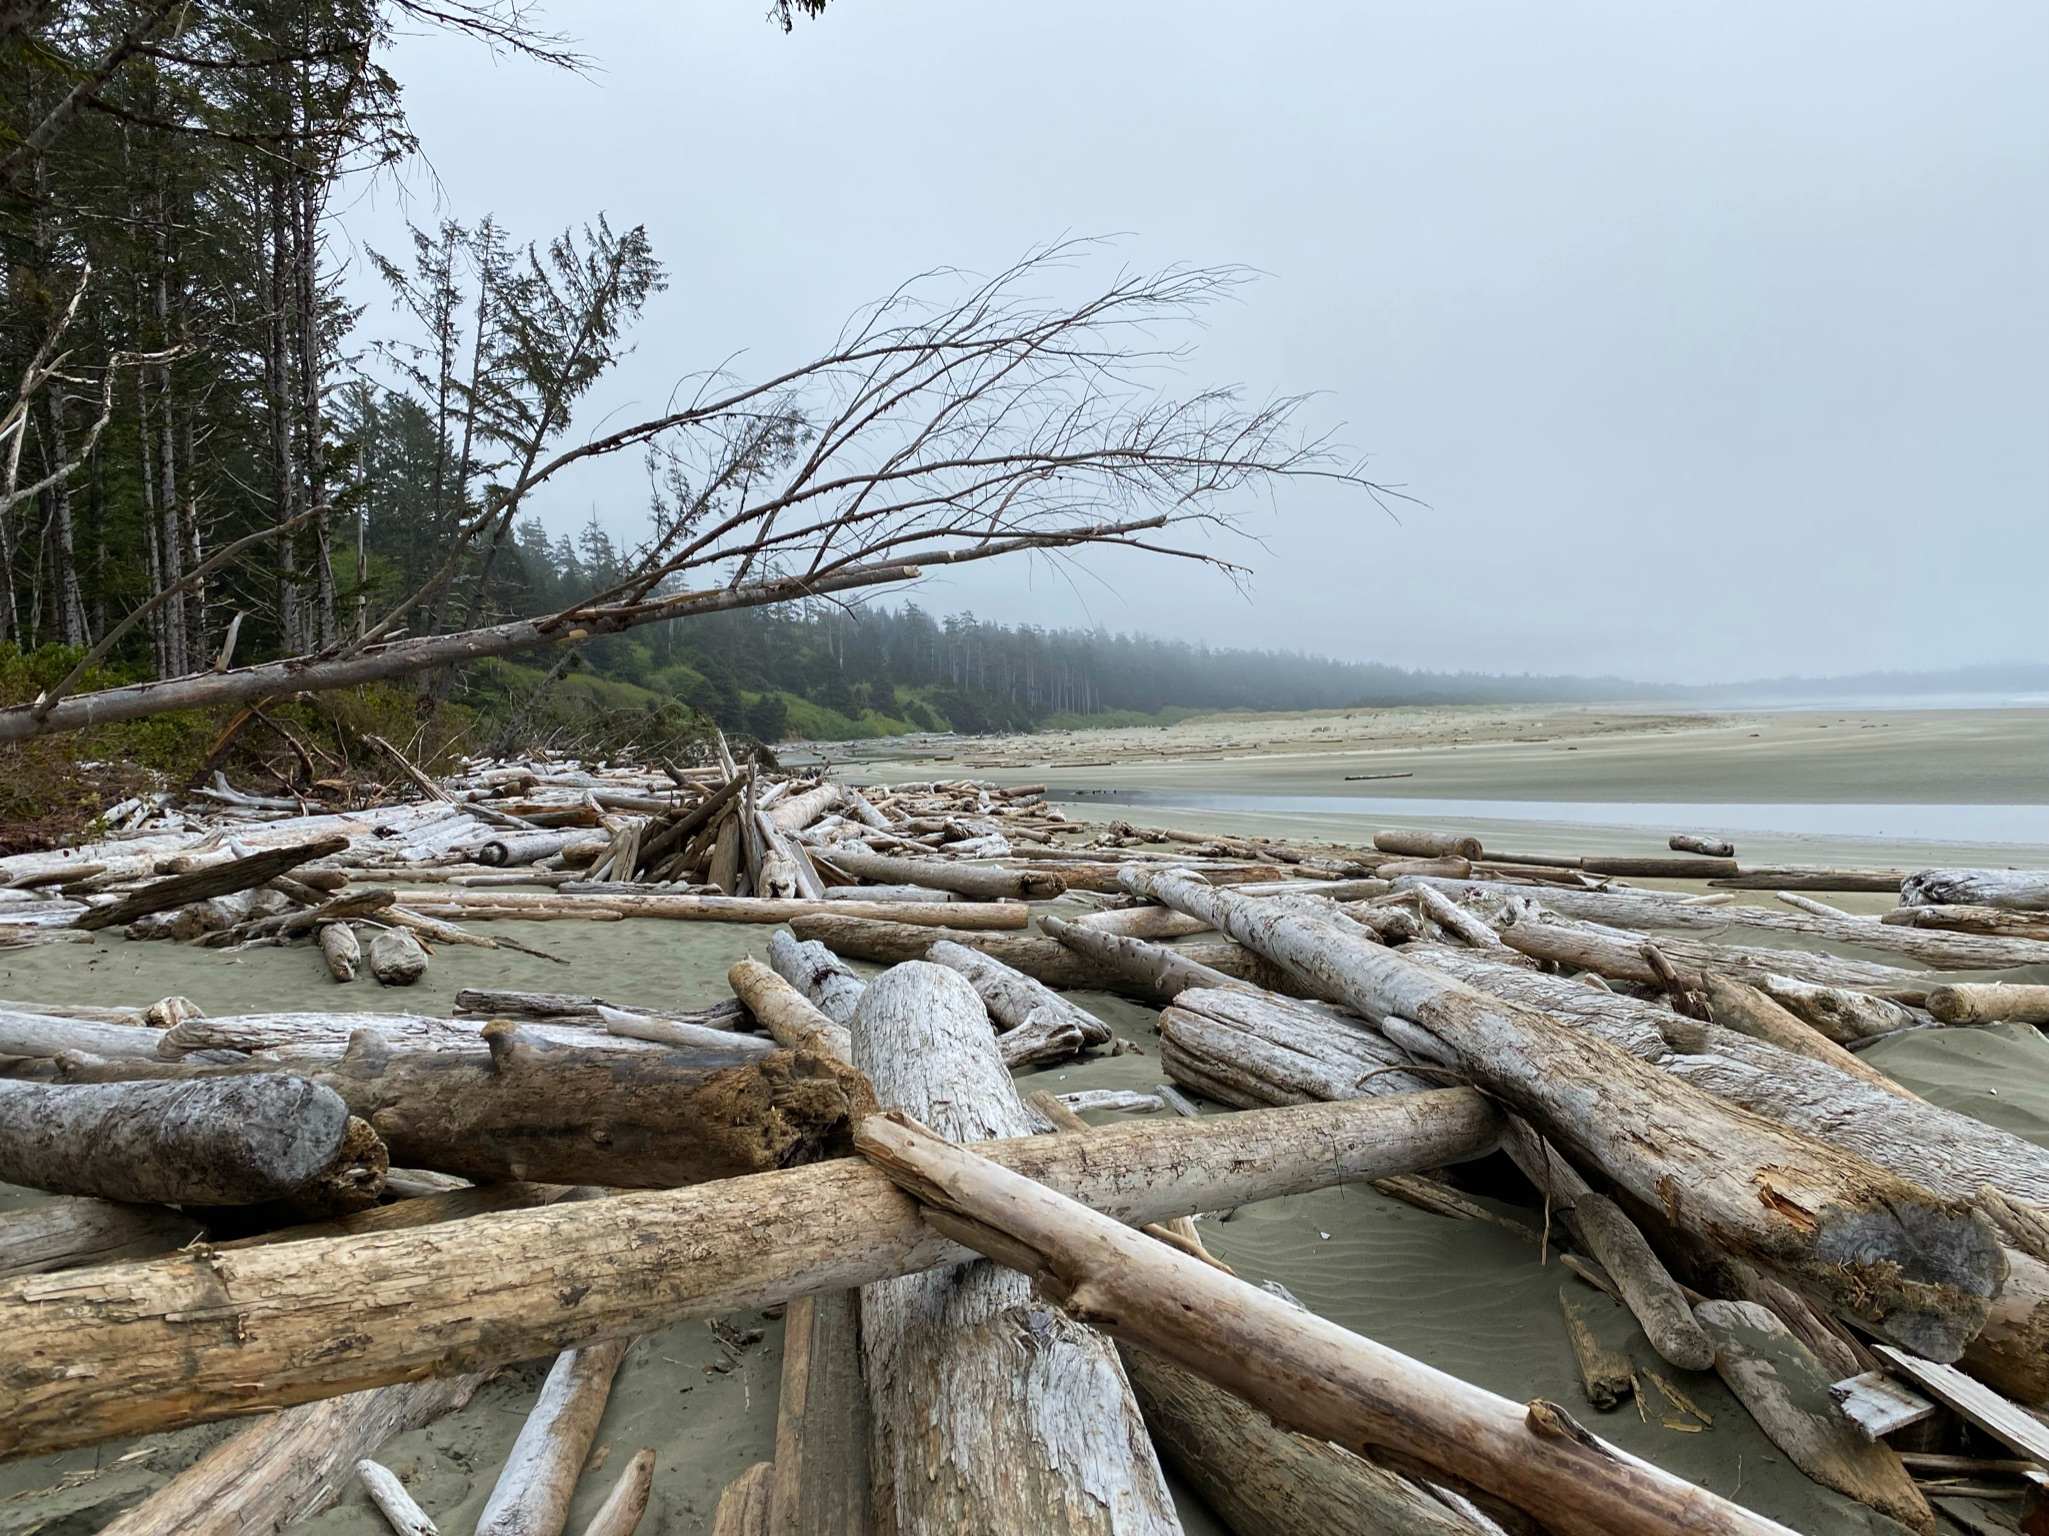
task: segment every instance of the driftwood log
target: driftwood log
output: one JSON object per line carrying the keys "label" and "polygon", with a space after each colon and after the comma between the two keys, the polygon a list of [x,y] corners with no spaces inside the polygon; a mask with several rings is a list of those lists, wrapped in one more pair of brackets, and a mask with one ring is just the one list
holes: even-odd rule
{"label": "driftwood log", "polygon": [[335,1092],[299,1077],[265,1073],[187,1081],[48,1084],[0,1081],[0,1181],[67,1194],[133,1202],[190,1205],[244,1205],[279,1200],[363,1206],[375,1202],[386,1168],[385,1148]]}
{"label": "driftwood log", "polygon": [[1102,1021],[1040,983],[992,957],[957,944],[941,941],[928,950],[927,959],[961,975],[974,989],[999,1031],[1015,1031],[1036,1023],[1069,1026],[1082,1044],[1103,1044],[1111,1039],[1111,1030]]}
{"label": "driftwood log", "polygon": [[1131,889],[1207,919],[1242,944],[1342,992],[1355,1011],[1377,1021],[1396,1015],[1441,1040],[1475,1081],[1526,1115],[1542,1132],[1678,1225],[1711,1234],[1722,1249],[1798,1281],[1874,1330],[1931,1358],[1954,1360],[1979,1333],[2006,1278],[2007,1262],[1992,1226],[1965,1201],[1946,1199],[1821,1140],[1753,1117],[1550,1015],[1493,998],[1322,923],[1177,876],[1126,870]]}
{"label": "driftwood log", "polygon": [[849,1025],[865,984],[824,943],[798,940],[790,931],[782,930],[773,935],[770,942],[770,963],[773,969],[837,1026]]}
{"label": "driftwood log", "polygon": [[[1177,1532],[1181,1529],[1166,1484],[1111,1343],[1034,1299],[1027,1277],[980,1262],[875,1282],[861,1293],[862,1342],[875,1438],[876,1499],[884,1528],[900,1532]],[[936,965],[914,962],[895,967],[867,988],[853,1022],[855,1064],[869,1074],[880,1101],[935,1120],[951,1135],[975,1141],[1030,1133],[1035,1126],[996,1053],[984,1004],[964,977]]]}
{"label": "driftwood log", "polygon": [[1990,983],[1963,983],[1936,988],[1928,997],[1929,1012],[1939,1021],[1949,1024],[2003,1021],[2049,1024],[2049,985]]}
{"label": "driftwood log", "polygon": [[755,960],[742,958],[728,969],[728,985],[778,1044],[790,1050],[810,1050],[840,1061],[852,1060],[851,1036],[845,1027],[828,1016],[779,973]]}
{"label": "driftwood log", "polygon": [[290,846],[267,849],[157,880],[104,905],[90,908],[75,919],[75,926],[91,931],[125,924],[148,914],[257,887],[310,861],[343,851],[350,845],[348,836],[337,834]]}
{"label": "driftwood log", "polygon": [[[964,1250],[932,1233],[886,1177],[857,1159],[842,1159],[717,1183],[504,1212],[487,1220],[206,1252],[0,1281],[0,1378],[10,1409],[0,1420],[0,1456],[33,1454],[413,1379],[523,1360],[594,1338],[631,1336],[669,1322],[760,1306],[962,1261]],[[1499,1133],[1496,1112],[1472,1090],[1446,1089],[1411,1096],[1188,1119],[1131,1121],[1080,1135],[1027,1137],[982,1145],[981,1152],[1126,1221],[1150,1222],[1302,1191],[1445,1166],[1490,1151]],[[489,1289],[447,1284],[449,1274],[490,1277]]]}
{"label": "driftwood log", "polygon": [[1184,951],[1130,936],[1097,930],[1084,923],[1046,915],[1038,919],[1041,930],[1085,960],[1099,965],[1105,983],[1122,983],[1114,990],[1135,991],[1152,1001],[1167,1003],[1189,988],[1260,989],[1192,958]]}
{"label": "driftwood log", "polygon": [[181,1246],[199,1234],[201,1227],[186,1215],[159,1207],[81,1197],[50,1199],[0,1214],[0,1277],[54,1271],[161,1253]]}
{"label": "driftwood log", "polygon": [[1986,906],[2010,911],[2049,912],[2049,871],[1988,869],[1928,869],[1911,874],[1900,886],[1900,904],[1904,907],[1947,905]]}
{"label": "driftwood log", "polygon": [[1065,892],[1068,884],[1059,874],[1036,868],[1009,868],[939,859],[912,858],[878,853],[856,847],[836,846],[824,855],[834,866],[861,879],[881,883],[906,883],[953,892],[981,902],[1054,900]]}
{"label": "driftwood log", "polygon": [[916,1126],[878,1115],[863,1123],[856,1137],[861,1150],[924,1205],[928,1222],[1035,1280],[1041,1292],[1125,1343],[1153,1350],[1252,1402],[1285,1425],[1350,1448],[1379,1453],[1476,1485],[1569,1536],[1786,1536],[1783,1528],[1599,1441],[1552,1403],[1515,1404],[1398,1354],[1073,1202]]}
{"label": "driftwood log", "polygon": [[476,1523],[474,1536],[560,1536],[581,1469],[589,1453],[615,1377],[631,1340],[613,1339],[561,1352],[552,1366]]}

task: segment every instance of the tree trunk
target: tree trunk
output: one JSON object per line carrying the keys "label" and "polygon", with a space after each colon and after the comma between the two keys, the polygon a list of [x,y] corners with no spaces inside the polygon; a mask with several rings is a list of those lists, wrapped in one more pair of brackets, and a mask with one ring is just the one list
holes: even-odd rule
{"label": "tree trunk", "polygon": [[857,847],[835,846],[819,855],[848,874],[877,882],[908,883],[954,892],[978,901],[1021,900],[1053,900],[1065,892],[1066,883],[1057,875],[1034,868],[1013,869],[936,859],[912,858],[877,853]]}
{"label": "tree trunk", "polygon": [[1949,1024],[2009,1021],[2049,1025],[2049,985],[1982,983],[1978,984],[1957,984],[1938,988],[1929,994],[1928,1009],[1938,1021]]}
{"label": "tree trunk", "polygon": [[198,901],[261,886],[311,860],[344,851],[351,839],[339,834],[296,845],[264,850],[155,881],[108,904],[89,909],[75,920],[76,927],[93,930],[124,924],[145,915]]}
{"label": "tree trunk", "polygon": [[1597,1440],[1552,1403],[1512,1403],[1378,1345],[1041,1187],[924,1130],[878,1115],[861,1126],[856,1144],[924,1205],[928,1222],[1032,1277],[1040,1291],[1129,1344],[1151,1349],[1242,1397],[1288,1427],[1363,1452],[1383,1451],[1478,1487],[1522,1509],[1564,1536],[1785,1536],[1784,1529]]}
{"label": "tree trunk", "polygon": [[1018,902],[896,903],[810,900],[805,898],[490,891],[471,892],[459,887],[436,892],[402,891],[399,898],[407,907],[440,916],[459,916],[467,908],[497,913],[528,910],[551,914],[614,913],[623,916],[699,922],[781,924],[821,915],[835,921],[857,920],[937,929],[946,926],[978,931],[1023,929],[1029,923],[1029,908]]}
{"label": "tree trunk", "polygon": [[750,958],[735,962],[728,972],[728,985],[778,1044],[790,1050],[809,1050],[843,1062],[853,1059],[850,1032],[813,1005],[798,989],[773,970]]}
{"label": "tree trunk", "polygon": [[560,1536],[582,1467],[587,1459],[616,1374],[632,1340],[614,1339],[564,1351],[556,1359],[475,1526],[475,1536]]}
{"label": "tree trunk", "polygon": [[237,1205],[314,1197],[327,1190],[365,1205],[375,1201],[386,1166],[383,1146],[351,1120],[346,1104],[333,1091],[294,1077],[267,1073],[191,1081],[66,1084],[0,1082],[0,1182],[129,1202],[189,1205]]}
{"label": "tree trunk", "polygon": [[412,1497],[400,1479],[388,1469],[373,1460],[366,1458],[357,1460],[355,1471],[368,1496],[396,1536],[440,1536],[438,1527]]}
{"label": "tree trunk", "polygon": [[1456,857],[1472,860],[1482,858],[1483,850],[1481,840],[1473,836],[1419,829],[1391,829],[1374,832],[1372,840],[1373,847],[1380,852],[1425,859]]}
{"label": "tree trunk", "polygon": [[486,1378],[480,1374],[377,1388],[269,1414],[226,1440],[100,1532],[102,1536],[270,1536],[319,1512],[340,1495],[356,1464],[393,1436],[429,1423],[465,1405]]}
{"label": "tree trunk", "polygon": [[2007,911],[1996,907],[1971,905],[1918,905],[1911,907],[1898,907],[1881,915],[1879,922],[1889,926],[1909,926],[2049,941],[2049,914]]}
{"label": "tree trunk", "polygon": [[345,982],[352,981],[362,960],[361,947],[353,929],[346,923],[327,923],[318,930],[317,940],[324,962],[336,981]]}
{"label": "tree trunk", "polygon": [[1670,836],[1667,846],[1675,852],[1690,853],[1715,858],[1729,858],[1735,855],[1734,844],[1727,839],[1697,834],[1678,833]]}
{"label": "tree trunk", "polygon": [[[901,1536],[946,1532],[1179,1532],[1179,1522],[1129,1387],[1109,1341],[1034,1301],[1027,1277],[984,1262],[872,1283],[861,1293],[862,1340],[875,1434],[875,1491],[884,1526]],[[887,972],[864,993],[852,1027],[856,1062],[873,1080],[880,1101],[937,1123],[943,1134],[969,1140],[1029,1134],[1034,1125],[994,1050],[987,1011],[966,979],[939,967],[913,961]]]}
{"label": "tree trunk", "polygon": [[[1256,987],[1189,958],[1186,952],[1118,933],[1100,931],[1079,920],[1072,922],[1047,914],[1038,919],[1041,930],[1081,958],[1102,967],[1106,978],[1128,984],[1118,990],[1135,990],[1150,1001],[1169,1002],[1186,990],[1194,988],[1258,991]],[[1196,931],[1207,931],[1206,923]]]}
{"label": "tree trunk", "polygon": [[869,1536],[875,1525],[871,1476],[872,1424],[861,1364],[859,1292],[848,1290],[792,1300],[785,1315],[784,1351],[767,1525],[768,1536]]}
{"label": "tree trunk", "polygon": [[1907,1099],[1919,1098],[1757,989],[1710,972],[1703,978],[1714,1024],[1766,1042],[1782,1050],[1823,1063],[1890,1094]]}
{"label": "tree trunk", "polygon": [[597,1512],[582,1532],[582,1536],[632,1536],[644,1515],[651,1495],[656,1458],[653,1448],[644,1447],[636,1452],[620,1475]]}
{"label": "tree trunk", "polygon": [[[683,1318],[709,1317],[964,1261],[964,1250],[933,1233],[883,1174],[852,1158],[717,1183],[497,1214],[492,1219],[220,1251],[195,1251],[57,1276],[0,1280],[0,1377],[12,1404],[0,1421],[0,1456],[35,1454],[413,1379],[522,1360],[594,1338],[631,1336]],[[1127,1221],[1144,1222],[1453,1163],[1491,1149],[1498,1121],[1478,1094],[1460,1089],[1381,1100],[1103,1127],[1083,1136],[1035,1136],[984,1145],[982,1152]],[[491,1276],[488,1290],[449,1283],[449,1276]]]}
{"label": "tree trunk", "polygon": [[134,1205],[82,1197],[45,1200],[0,1214],[0,1277],[55,1271],[156,1255],[176,1248],[200,1234],[200,1225],[180,1213],[149,1205]]}
{"label": "tree trunk", "polygon": [[1861,1436],[1837,1408],[1829,1393],[1831,1378],[1812,1355],[1767,1307],[1743,1301],[1706,1301],[1697,1308],[1699,1321],[1716,1338],[1715,1370],[1769,1438],[1809,1478],[1926,1535],[1935,1531],[1936,1515],[1891,1446]]}
{"label": "tree trunk", "polygon": [[1726,1251],[1794,1277],[1879,1333],[1932,1358],[1954,1360],[1981,1330],[2006,1275],[2006,1261],[1990,1225],[1964,1202],[1944,1199],[1818,1139],[1759,1120],[1552,1016],[1482,994],[1327,925],[1176,876],[1126,871],[1133,890],[1205,918],[1253,950],[1341,992],[1354,1010],[1376,1020],[1398,1015],[1443,1041],[1477,1083],[1526,1115],[1541,1130],[1680,1226],[1707,1233]]}
{"label": "tree trunk", "polygon": [[[1713,944],[1670,936],[1659,941],[1657,948],[1673,964],[1681,986],[1692,991],[1703,990],[1703,973],[1715,969],[1754,983],[1761,977],[1781,975],[1822,985],[1871,992],[1900,1001],[1921,1002],[1931,982],[1925,973],[1802,951]],[[1607,978],[1662,986],[1663,978],[1644,953],[1646,941],[1640,936],[1575,924],[1551,923],[1525,918],[1500,928],[1502,941],[1522,954],[1575,970],[1590,970]]]}
{"label": "tree trunk", "polygon": [[1149,1430],[1164,1460],[1238,1536],[1482,1536],[1482,1530],[1435,1499],[1417,1484],[1328,1441],[1282,1428],[1257,1408],[1162,1356],[1134,1346],[1119,1351]]}

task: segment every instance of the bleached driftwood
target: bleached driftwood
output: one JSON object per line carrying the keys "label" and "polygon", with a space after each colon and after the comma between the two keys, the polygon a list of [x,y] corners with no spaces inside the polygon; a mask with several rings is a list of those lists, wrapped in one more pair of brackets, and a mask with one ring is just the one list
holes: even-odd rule
{"label": "bleached driftwood", "polygon": [[630,1340],[613,1339],[563,1351],[555,1361],[477,1521],[474,1536],[559,1536],[566,1522],[568,1506]]}

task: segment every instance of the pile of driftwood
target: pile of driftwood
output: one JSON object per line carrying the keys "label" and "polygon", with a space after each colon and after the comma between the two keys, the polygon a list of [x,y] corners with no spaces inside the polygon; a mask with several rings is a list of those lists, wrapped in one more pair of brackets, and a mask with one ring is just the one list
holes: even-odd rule
{"label": "pile of driftwood", "polygon": [[[960,782],[861,788],[721,766],[698,775],[480,763],[411,805],[335,818],[240,806],[235,828],[190,827],[0,863],[30,927],[82,933],[272,891],[288,905],[200,932],[241,944],[362,926],[435,944],[471,920],[592,915],[777,923],[766,958],[733,964],[729,1000],[664,1013],[565,994],[465,991],[453,1016],[319,1012],[211,1018],[177,997],[143,1010],[0,1007],[0,1179],[60,1197],[0,1218],[0,1455],[33,1455],[240,1414],[264,1414],[106,1528],[121,1533],[274,1530],[325,1505],[357,1476],[400,1532],[433,1529],[399,1480],[369,1458],[386,1437],[449,1411],[495,1368],[561,1351],[477,1529],[558,1533],[631,1340],[675,1320],[788,1305],[776,1450],[725,1491],[715,1532],[1177,1531],[1168,1466],[1238,1531],[1765,1533],[1784,1528],[1616,1449],[1586,1419],[1654,1386],[1665,1414],[1686,1412],[1686,1373],[1715,1371],[1794,1466],[1909,1530],[1936,1530],[1935,1496],[1975,1493],[2037,1530],[2049,1445],[2049,1150],[1918,1098],[1858,1054],[1875,1038],[1983,1019],[2044,1019],[2044,988],[1981,978],[2049,960],[2049,876],[1990,871],[1891,872],[1895,912],[1854,917],[1792,891],[1879,888],[1887,871],[1777,871],[1785,909],[1619,884],[1624,878],[1757,884],[1727,849],[1623,860],[1494,853],[1458,834],[1388,832],[1367,848],[1070,823],[1032,791]],[[1503,1400],[1313,1315],[1213,1258],[1191,1217],[1360,1180],[1448,1217],[1482,1212],[1471,1178],[1513,1166],[1543,1258],[1569,1269],[1559,1327],[1579,1358],[1588,1406]],[[1115,1046],[1077,989],[1155,1004],[1166,1083],[1150,1094],[1027,1094],[1009,1069]],[[642,1450],[587,1530],[631,1531],[659,1472]],[[1592,1308],[1629,1313],[1671,1377],[1602,1348]],[[1090,1130],[1078,1111],[1154,1113]]]}

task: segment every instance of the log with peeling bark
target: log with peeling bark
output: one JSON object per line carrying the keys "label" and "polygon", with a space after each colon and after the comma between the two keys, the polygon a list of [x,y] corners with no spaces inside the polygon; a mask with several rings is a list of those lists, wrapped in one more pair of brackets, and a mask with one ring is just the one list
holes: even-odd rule
{"label": "log with peeling bark", "polygon": [[[985,1262],[871,1283],[861,1294],[862,1343],[875,1441],[876,1501],[884,1528],[906,1533],[952,1531],[1180,1532],[1180,1525],[1144,1425],[1110,1342],[1036,1301],[1025,1277]],[[976,1141],[1031,1133],[1035,1126],[994,1049],[985,1005],[965,978],[937,965],[913,961],[893,968],[867,988],[853,1022],[855,1063],[871,1077],[879,1101],[936,1121],[946,1134]],[[1012,1341],[1033,1340],[1022,1356]]]}
{"label": "log with peeling bark", "polygon": [[863,1123],[856,1139],[862,1151],[918,1198],[935,1227],[1033,1278],[1041,1292],[1126,1343],[1152,1350],[1244,1398],[1290,1428],[1477,1485],[1559,1532],[1587,1536],[1782,1536],[1785,1529],[1598,1440],[1551,1403],[1515,1404],[1394,1352],[1074,1203],[924,1129],[878,1115]]}
{"label": "log with peeling bark", "polygon": [[844,1028],[851,1020],[865,984],[822,942],[800,940],[789,930],[780,930],[770,938],[770,966],[834,1023]]}
{"label": "log with peeling bark", "polygon": [[154,881],[105,905],[90,908],[73,920],[80,929],[95,930],[127,923],[148,914],[257,887],[312,860],[341,852],[349,846],[349,837],[337,834],[278,848],[271,848]]}
{"label": "log with peeling bark", "polygon": [[1940,1022],[1950,1024],[2007,1021],[2049,1025],[2049,985],[2010,983],[1965,983],[1938,987],[1928,995],[1928,1011]]}
{"label": "log with peeling bark", "polygon": [[[429,1376],[524,1360],[592,1338],[632,1336],[678,1320],[717,1315],[963,1261],[964,1250],[931,1232],[885,1176],[856,1159],[840,1159],[736,1180],[531,1209],[405,1231],[311,1239],[226,1252],[192,1251],[63,1274],[0,1280],[0,1379],[11,1395],[0,1425],[0,1456],[29,1455]],[[1081,1135],[1033,1136],[982,1145],[979,1151],[1124,1220],[1140,1223],[1459,1162],[1492,1149],[1499,1120],[1482,1097],[1466,1089],[1188,1119],[1130,1121]],[[448,1275],[490,1276],[489,1289],[449,1285]]]}
{"label": "log with peeling bark", "polygon": [[1967,1203],[1932,1193],[1824,1141],[1747,1115],[1553,1016],[1500,1000],[1348,936],[1331,926],[1177,876],[1127,869],[1130,889],[1205,918],[1252,950],[1342,991],[1354,1010],[1377,1021],[1395,1014],[1442,1040],[1477,1084],[1495,1093],[1633,1197],[1663,1209],[1674,1223],[1712,1234],[1723,1249],[1796,1279],[1878,1333],[1931,1357],[1955,1360],[1983,1328],[2008,1268],[1995,1231]]}
{"label": "log with peeling bark", "polygon": [[1919,1097],[1756,988],[1711,972],[1704,977],[1711,1016],[1718,1025],[1767,1042],[1783,1050],[1819,1061],[1888,1093],[1911,1099]]}
{"label": "log with peeling bark", "polygon": [[1041,930],[1083,959],[1101,966],[1105,985],[1122,982],[1111,990],[1134,991],[1153,1001],[1167,1002],[1189,988],[1260,989],[1190,958],[1185,951],[1124,935],[1099,931],[1086,924],[1046,915],[1038,919]]}
{"label": "log with peeling bark", "polygon": [[1389,829],[1374,832],[1372,839],[1373,848],[1382,852],[1424,859],[1456,857],[1472,860],[1482,858],[1483,850],[1481,840],[1473,836],[1419,829]]}
{"label": "log with peeling bark", "polygon": [[265,1073],[179,1082],[63,1083],[0,1082],[0,1181],[67,1194],[134,1202],[188,1205],[242,1205],[310,1197],[373,1204],[387,1167],[383,1147],[351,1114],[338,1094],[298,1077]]}
{"label": "log with peeling bark", "polygon": [[1972,905],[2024,912],[2049,912],[2049,871],[2036,870],[1944,868],[1920,870],[1907,877],[1900,887],[1900,904],[1904,907],[1940,905]]}
{"label": "log with peeling bark", "polygon": [[1410,1480],[1327,1440],[1281,1428],[1266,1413],[1165,1357],[1128,1346],[1119,1352],[1152,1436],[1164,1460],[1238,1536],[1328,1536],[1348,1532],[1383,1532],[1405,1536],[1481,1536],[1482,1530]]}
{"label": "log with peeling bark", "polygon": [[[797,918],[789,926],[796,938],[819,942],[842,957],[892,964],[911,959],[922,959],[933,943],[946,939],[990,956],[1057,990],[1097,989],[1132,992],[1138,985],[1054,939],[1035,934],[985,933],[916,927],[833,915]],[[1271,990],[1292,990],[1296,984],[1275,967],[1230,941],[1193,942],[1175,951],[1199,964]]]}
{"label": "log with peeling bark", "polygon": [[346,1486],[357,1462],[395,1435],[428,1424],[466,1404],[486,1378],[481,1374],[464,1374],[434,1380],[396,1384],[273,1412],[235,1433],[104,1529],[100,1536],[270,1536],[328,1506]]}
{"label": "log with peeling bark", "polygon": [[0,1277],[75,1268],[170,1251],[195,1238],[202,1229],[192,1218],[160,1206],[131,1204],[86,1197],[50,1199],[0,1213]]}
{"label": "log with peeling bark", "polygon": [[1109,1042],[1112,1033],[1108,1025],[1039,982],[990,956],[943,940],[929,947],[925,959],[961,974],[974,989],[1000,1031],[1016,1030],[1036,1018],[1071,1025],[1084,1044],[1099,1045]]}
{"label": "log with peeling bark", "polygon": [[614,1339],[563,1351],[555,1360],[476,1523],[474,1536],[559,1536],[566,1523],[568,1507],[630,1340]]}
{"label": "log with peeling bark", "polygon": [[850,875],[880,883],[907,883],[950,891],[981,902],[1012,900],[1033,901],[1052,900],[1062,895],[1068,886],[1059,874],[1036,868],[1015,868],[875,853],[866,849],[838,846],[825,855],[831,864]]}
{"label": "log with peeling bark", "polygon": [[1925,1535],[1935,1530],[1936,1516],[1892,1447],[1858,1434],[1830,1397],[1831,1377],[1770,1309],[1751,1302],[1710,1300],[1696,1308],[1701,1323],[1716,1339],[1714,1369],[1768,1437],[1808,1477]]}

